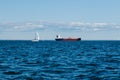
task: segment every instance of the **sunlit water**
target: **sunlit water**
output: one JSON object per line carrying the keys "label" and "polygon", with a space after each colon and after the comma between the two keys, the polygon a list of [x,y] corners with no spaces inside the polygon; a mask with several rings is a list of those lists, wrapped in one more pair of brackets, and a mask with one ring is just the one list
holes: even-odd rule
{"label": "sunlit water", "polygon": [[28,41],[0,41],[0,80],[120,80],[120,41],[82,41],[74,42],[76,41],[71,42],[47,41],[34,42]]}

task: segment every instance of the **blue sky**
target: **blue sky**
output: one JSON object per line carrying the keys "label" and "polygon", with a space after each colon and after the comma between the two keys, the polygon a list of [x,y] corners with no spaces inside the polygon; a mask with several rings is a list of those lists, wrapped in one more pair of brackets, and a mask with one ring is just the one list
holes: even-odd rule
{"label": "blue sky", "polygon": [[120,40],[120,8],[120,0],[0,0],[0,39],[26,39],[30,40],[34,38],[34,34],[35,32],[39,32],[40,36],[41,39],[44,40],[48,39],[53,40],[57,34],[61,34],[62,37],[80,37],[84,40]]}

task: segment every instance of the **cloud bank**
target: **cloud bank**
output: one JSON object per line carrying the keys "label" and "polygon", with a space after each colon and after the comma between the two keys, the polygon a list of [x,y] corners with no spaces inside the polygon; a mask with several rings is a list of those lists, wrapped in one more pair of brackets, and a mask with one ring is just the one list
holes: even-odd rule
{"label": "cloud bank", "polygon": [[81,22],[77,22],[63,23],[49,22],[28,22],[24,23],[3,23],[5,24],[1,23],[0,24],[0,31],[4,31],[2,32],[7,31],[28,31],[43,30],[54,30],[52,31],[57,30],[73,30],[88,31],[94,31],[109,30],[107,31],[112,30],[120,30],[120,24],[110,23],[87,23],[87,22],[85,23]]}
{"label": "cloud bank", "polygon": [[53,40],[57,34],[61,34],[62,37],[66,37],[70,36],[77,37],[82,37],[82,39],[86,39],[87,40],[92,39],[97,40],[95,39],[99,40],[102,39],[113,40],[111,39],[117,40],[115,39],[119,40],[120,38],[118,37],[120,33],[120,24],[114,23],[109,23],[101,22],[97,23],[99,22],[95,23],[97,22],[92,23],[84,22],[71,22],[67,23],[53,22],[40,21],[36,22],[31,22],[15,23],[0,23],[0,33],[1,39],[29,39],[29,40],[34,38],[34,34],[35,32],[39,32],[40,34],[41,39],[46,39],[50,40],[51,39]]}

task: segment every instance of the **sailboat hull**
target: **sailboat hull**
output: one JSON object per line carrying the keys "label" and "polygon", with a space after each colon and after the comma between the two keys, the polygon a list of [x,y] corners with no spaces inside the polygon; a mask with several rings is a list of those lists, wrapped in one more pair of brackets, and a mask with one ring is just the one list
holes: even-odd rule
{"label": "sailboat hull", "polygon": [[39,40],[32,40],[32,42],[39,42]]}

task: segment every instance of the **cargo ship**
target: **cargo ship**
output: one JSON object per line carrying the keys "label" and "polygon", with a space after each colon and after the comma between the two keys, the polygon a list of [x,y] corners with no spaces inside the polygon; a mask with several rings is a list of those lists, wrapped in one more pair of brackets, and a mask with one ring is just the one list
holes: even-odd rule
{"label": "cargo ship", "polygon": [[57,35],[55,39],[57,41],[80,41],[82,39],[80,38],[70,38],[72,37],[67,38],[63,38],[59,35]]}

